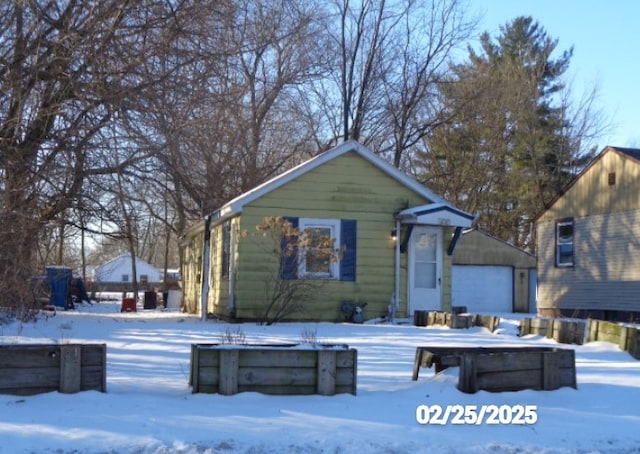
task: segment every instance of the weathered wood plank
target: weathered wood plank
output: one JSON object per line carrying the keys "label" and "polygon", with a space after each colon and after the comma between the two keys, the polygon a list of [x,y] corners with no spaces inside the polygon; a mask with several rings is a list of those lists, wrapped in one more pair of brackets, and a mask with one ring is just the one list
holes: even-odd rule
{"label": "weathered wood plank", "polygon": [[336,368],[352,368],[356,367],[357,363],[357,351],[354,349],[350,349],[346,350],[336,350]]}
{"label": "weathered wood plank", "polygon": [[9,369],[5,368],[0,368],[0,392],[4,392],[5,389],[14,388],[30,388],[43,387],[52,390],[58,390],[60,377],[60,371],[59,367],[54,368],[48,367],[41,368],[33,367],[24,369],[16,368]]}
{"label": "weathered wood plank", "polygon": [[101,366],[83,366],[81,370],[81,391],[87,391],[91,390],[103,392],[106,392],[106,382],[105,380],[106,368]]}
{"label": "weathered wood plank", "polygon": [[336,371],[335,382],[336,388],[342,386],[351,386],[352,388],[351,393],[355,394],[355,385],[357,376],[357,372],[352,369],[342,369],[338,368]]}
{"label": "weathered wood plank", "polygon": [[239,376],[238,372],[239,360],[239,351],[230,349],[220,349],[219,364],[219,392],[223,395],[232,395],[238,393],[238,380]]}
{"label": "weathered wood plank", "polygon": [[451,314],[450,320],[450,324],[449,326],[453,329],[469,329],[472,325],[472,317],[468,315]]}
{"label": "weathered wood plank", "polygon": [[240,351],[239,362],[239,367],[272,367],[277,364],[280,367],[315,367],[317,363],[317,350],[303,350],[281,349],[259,349],[255,350],[247,349]]}
{"label": "weathered wood plank", "polygon": [[538,390],[542,389],[541,368],[536,371],[532,370],[516,370],[501,372],[496,371],[492,372],[486,372],[479,374],[477,378],[478,384],[478,388],[484,390],[492,392],[515,391],[525,389],[531,389]]}
{"label": "weathered wood plank", "polygon": [[194,393],[199,389],[200,384],[199,379],[199,372],[198,367],[202,367],[200,359],[200,349],[193,343],[190,350],[190,363],[189,382],[189,386],[191,386]]}
{"label": "weathered wood plank", "polygon": [[479,326],[484,327],[490,331],[494,332],[500,322],[500,318],[496,316],[484,315],[475,315],[475,320],[474,322],[475,326]]}
{"label": "weathered wood plank", "polygon": [[270,385],[309,386],[317,386],[317,368],[311,368],[279,367],[269,368],[260,367],[262,368],[239,368],[237,375],[237,379],[238,385]]}
{"label": "weathered wood plank", "polygon": [[60,345],[60,362],[60,383],[59,388],[60,392],[69,394],[79,392],[81,388],[81,347],[78,345]]}
{"label": "weathered wood plank", "polygon": [[317,353],[317,392],[321,395],[331,395],[335,394],[336,380],[336,350],[319,350]]}
{"label": "weathered wood plank", "polygon": [[200,365],[208,367],[219,367],[219,354],[220,350],[204,349],[197,349],[198,360]]}
{"label": "weathered wood plank", "polygon": [[476,368],[477,364],[475,356],[474,355],[465,353],[461,356],[458,386],[459,390],[466,393],[474,393],[478,391],[477,372]]}
{"label": "weathered wood plank", "polygon": [[636,359],[640,359],[640,329],[633,330],[629,339],[628,338],[628,343],[629,347],[628,352]]}
{"label": "weathered wood plank", "polygon": [[105,344],[80,344],[81,348],[81,363],[82,367],[89,366],[101,366],[105,364],[106,346]]}
{"label": "weathered wood plank", "polygon": [[553,390],[560,387],[559,374],[559,355],[555,352],[542,352],[542,389],[547,390]]}
{"label": "weathered wood plank", "polygon": [[272,395],[313,395],[317,393],[316,386],[314,385],[299,386],[285,385],[238,385],[238,392],[255,392]]}
{"label": "weathered wood plank", "polygon": [[559,358],[557,361],[560,367],[568,367],[575,363],[570,351],[559,351],[554,349],[547,352],[543,351],[502,352],[497,352],[493,354],[481,354],[477,355],[480,360],[477,366],[479,372],[485,372],[515,370],[531,370],[540,369],[543,354],[548,353],[552,353]]}
{"label": "weathered wood plank", "polygon": [[59,367],[60,364],[59,345],[45,346],[34,346],[10,345],[8,346],[0,346],[0,368],[28,368],[33,367],[37,368],[44,367]]}
{"label": "weathered wood plank", "polygon": [[194,375],[194,384],[193,386],[196,391],[203,387],[211,385],[218,385],[220,378],[219,371],[218,367],[207,366],[198,368],[196,373]]}
{"label": "weathered wood plank", "polygon": [[[538,371],[529,370],[502,372],[486,372],[477,375],[478,389],[492,392],[515,391],[526,389],[543,390],[543,385],[541,369],[536,370]],[[575,379],[575,370],[568,368],[558,368],[558,380],[559,384],[557,388],[566,386],[576,388]]]}

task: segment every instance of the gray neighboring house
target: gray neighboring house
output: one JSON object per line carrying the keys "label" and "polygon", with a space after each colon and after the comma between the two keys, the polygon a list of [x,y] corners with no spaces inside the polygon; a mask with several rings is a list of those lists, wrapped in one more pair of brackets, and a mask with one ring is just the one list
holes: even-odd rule
{"label": "gray neighboring house", "polygon": [[575,177],[542,212],[534,218],[538,259],[538,311],[541,316],[588,317],[614,321],[640,321],[640,149],[623,148],[608,146],[603,149],[580,174]]}

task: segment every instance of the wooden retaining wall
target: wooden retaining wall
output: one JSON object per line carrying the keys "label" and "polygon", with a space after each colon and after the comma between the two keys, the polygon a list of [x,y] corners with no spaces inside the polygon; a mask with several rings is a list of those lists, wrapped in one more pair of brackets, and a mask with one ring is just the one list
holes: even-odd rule
{"label": "wooden retaining wall", "polygon": [[190,382],[194,393],[216,393],[227,395],[250,391],[268,394],[287,394],[291,395],[310,394],[332,395],[340,393],[356,394],[357,366],[357,350],[346,347],[330,346],[326,347],[266,346],[240,346],[193,344],[191,351],[191,369]]}
{"label": "wooden retaining wall", "polygon": [[540,351],[520,351],[472,354],[467,352],[462,356],[461,361],[458,387],[462,392],[473,393],[479,390],[484,390],[492,392],[513,391],[525,389],[544,390],[553,390],[565,386],[576,388],[575,354],[573,350],[551,349]]}
{"label": "wooden retaining wall", "polygon": [[584,321],[538,318],[523,318],[520,323],[520,336],[531,334],[544,336],[560,343],[582,345],[585,341],[585,329],[586,325]]}
{"label": "wooden retaining wall", "polygon": [[57,391],[64,393],[75,393],[81,391],[94,390],[102,392],[106,392],[106,344],[17,345],[0,345],[0,394],[31,395],[48,392]]}
{"label": "wooden retaining wall", "polygon": [[592,319],[588,319],[587,324],[587,341],[603,341],[612,343],[618,345],[620,349],[626,351],[636,359],[640,359],[640,329],[636,327],[625,326],[615,323]]}
{"label": "wooden retaining wall", "polygon": [[575,350],[543,347],[437,347],[417,347],[412,380],[418,380],[419,367],[430,367],[435,364],[436,373],[449,367],[460,367],[458,389],[467,393],[474,393],[481,389],[492,392],[515,391],[524,389],[551,390],[566,386],[577,387],[575,365]]}
{"label": "wooden retaining wall", "polygon": [[500,318],[495,316],[471,314],[460,314],[447,312],[433,311],[414,311],[414,326],[425,326],[438,325],[447,326],[453,329],[464,329],[476,326],[484,327],[493,332],[500,322]]}

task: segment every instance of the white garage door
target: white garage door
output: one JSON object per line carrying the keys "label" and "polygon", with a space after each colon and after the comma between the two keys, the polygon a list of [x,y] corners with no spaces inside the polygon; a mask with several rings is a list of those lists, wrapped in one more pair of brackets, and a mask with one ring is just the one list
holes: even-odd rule
{"label": "white garage door", "polygon": [[454,265],[452,269],[452,306],[466,306],[468,312],[476,313],[489,312],[513,312],[513,271],[512,267],[488,266],[476,266]]}

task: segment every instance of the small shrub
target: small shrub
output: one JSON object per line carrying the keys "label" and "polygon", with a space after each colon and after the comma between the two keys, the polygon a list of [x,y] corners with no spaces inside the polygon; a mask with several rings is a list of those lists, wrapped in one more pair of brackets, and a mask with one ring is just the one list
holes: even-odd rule
{"label": "small shrub", "polygon": [[304,344],[317,345],[319,342],[317,338],[317,330],[315,329],[305,328],[300,334],[300,343]]}
{"label": "small shrub", "polygon": [[246,334],[242,331],[241,327],[237,327],[234,331],[230,328],[226,328],[225,332],[221,333],[219,337],[220,337],[220,344],[241,345],[247,345]]}

